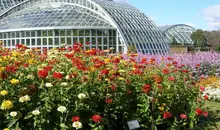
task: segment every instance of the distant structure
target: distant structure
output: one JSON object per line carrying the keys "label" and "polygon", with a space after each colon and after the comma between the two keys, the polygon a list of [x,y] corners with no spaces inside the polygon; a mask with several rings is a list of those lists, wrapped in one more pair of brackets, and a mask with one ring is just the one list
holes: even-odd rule
{"label": "distant structure", "polygon": [[5,47],[14,48],[16,44],[21,43],[25,44],[28,48],[46,48],[61,47],[61,45],[65,43],[69,46],[73,46],[74,42],[79,42],[83,44],[85,49],[95,48],[101,50],[105,50],[112,47],[115,48],[115,52],[126,52],[130,46],[134,48],[137,52],[145,54],[148,53],[153,54],[160,53],[162,54],[170,51],[169,45],[166,41],[162,33],[152,21],[146,15],[135,8],[125,3],[117,2],[110,0],[0,0],[0,38],[3,42]]}
{"label": "distant structure", "polygon": [[196,29],[188,25],[184,24],[178,24],[174,25],[170,25],[160,26],[158,28],[160,29],[167,40],[169,44],[170,43],[171,45],[175,44],[173,45],[193,45],[193,41],[191,39],[191,35],[195,30],[196,32]]}

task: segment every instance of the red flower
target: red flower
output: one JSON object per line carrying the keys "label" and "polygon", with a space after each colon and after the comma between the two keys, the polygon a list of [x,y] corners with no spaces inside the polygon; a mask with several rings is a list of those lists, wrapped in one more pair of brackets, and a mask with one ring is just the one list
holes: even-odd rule
{"label": "red flower", "polygon": [[200,67],[200,64],[196,64],[196,67]]}
{"label": "red flower", "polygon": [[188,73],[188,70],[182,70],[182,73]]}
{"label": "red flower", "polygon": [[38,73],[38,77],[41,78],[46,78],[48,75],[48,71],[43,69],[44,70],[39,70]]}
{"label": "red flower", "polygon": [[208,117],[208,112],[203,112],[203,116]]}
{"label": "red flower", "polygon": [[114,99],[106,98],[106,103],[111,104],[113,100]]}
{"label": "red flower", "polygon": [[182,119],[187,119],[187,115],[183,114],[181,114],[180,117]]}
{"label": "red flower", "polygon": [[145,84],[142,88],[142,89],[144,93],[148,93],[150,91],[151,87],[151,85],[149,84]]}
{"label": "red flower", "polygon": [[80,117],[78,116],[73,116],[72,118],[72,122],[75,122],[80,120]]}
{"label": "red flower", "polygon": [[205,91],[205,87],[204,86],[200,86],[200,92],[201,92]]}
{"label": "red flower", "polygon": [[173,117],[172,116],[170,112],[164,112],[163,114],[163,118],[166,119]]}
{"label": "red flower", "polygon": [[169,69],[165,68],[162,70],[163,74],[167,75],[165,74],[169,74]]}
{"label": "red flower", "polygon": [[11,65],[12,66],[6,66],[6,71],[11,73],[15,73],[17,70],[17,68],[16,67]]}
{"label": "red flower", "polygon": [[53,78],[58,79],[60,79],[64,76],[59,72],[54,72],[53,74]]}
{"label": "red flower", "polygon": [[200,115],[204,113],[203,112],[201,108],[197,108],[195,112],[196,112],[196,115]]}
{"label": "red flower", "polygon": [[208,95],[205,95],[204,98],[206,100],[210,99],[209,98]]}
{"label": "red flower", "polygon": [[102,122],[101,121],[102,117],[101,116],[96,114],[97,115],[94,115],[92,116],[92,120],[96,123]]}
{"label": "red flower", "polygon": [[109,70],[105,69],[103,70],[101,70],[101,74],[103,75],[107,75],[109,72]]}
{"label": "red flower", "polygon": [[174,81],[176,79],[172,76],[171,76],[167,79],[170,81]]}
{"label": "red flower", "polygon": [[111,86],[111,90],[114,91],[116,90],[116,88],[113,84],[113,86]]}
{"label": "red flower", "polygon": [[91,42],[86,42],[87,45],[91,44],[89,43]]}

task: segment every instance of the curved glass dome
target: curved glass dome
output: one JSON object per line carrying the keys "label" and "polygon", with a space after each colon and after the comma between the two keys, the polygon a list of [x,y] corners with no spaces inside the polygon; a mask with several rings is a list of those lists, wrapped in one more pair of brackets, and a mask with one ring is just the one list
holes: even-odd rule
{"label": "curved glass dome", "polygon": [[175,25],[169,25],[163,26],[159,26],[160,31],[161,30],[168,41],[170,43],[172,42],[174,38],[175,38],[175,39],[178,44],[187,45],[192,45],[193,43],[192,39],[191,38],[191,34],[195,31],[197,30],[192,27],[188,25],[182,24],[177,24]]}
{"label": "curved glass dome", "polygon": [[[152,21],[144,14],[137,9],[124,3],[118,3],[111,0],[16,0],[11,0],[11,5],[7,7],[4,1],[2,8],[3,12],[0,16],[0,40],[4,40],[4,46],[13,48],[16,43],[23,43],[30,47],[38,47],[45,48],[58,47],[65,42],[72,46],[74,42],[80,42],[84,44],[86,49],[93,48],[102,49],[109,49],[110,47],[114,47],[116,52],[126,52],[129,46],[134,46],[139,53],[165,53],[169,52],[169,46],[162,34]],[[87,45],[88,41],[92,44]]]}

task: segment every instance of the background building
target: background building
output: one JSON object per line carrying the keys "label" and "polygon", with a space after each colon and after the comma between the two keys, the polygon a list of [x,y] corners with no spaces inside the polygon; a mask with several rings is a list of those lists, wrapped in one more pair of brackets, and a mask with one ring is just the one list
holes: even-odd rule
{"label": "background building", "polygon": [[[129,47],[134,47],[137,52],[144,53],[165,53],[169,52],[169,45],[166,41],[162,33],[148,17],[137,9],[124,3],[117,3],[111,0],[0,0],[0,8],[1,6],[0,15],[0,38],[6,47],[13,48],[17,43],[21,43],[31,48],[35,47],[44,48],[48,48],[59,47],[65,43],[71,46],[76,42],[84,43],[84,49],[97,48],[95,49],[105,50],[114,47],[116,52],[123,52],[127,51]],[[85,44],[90,43],[92,44]]]}
{"label": "background building", "polygon": [[192,27],[188,25],[182,24],[177,24],[175,25],[169,25],[163,26],[159,26],[159,28],[163,33],[163,34],[167,40],[171,45],[193,45],[193,42],[191,38],[191,34],[197,30]]}

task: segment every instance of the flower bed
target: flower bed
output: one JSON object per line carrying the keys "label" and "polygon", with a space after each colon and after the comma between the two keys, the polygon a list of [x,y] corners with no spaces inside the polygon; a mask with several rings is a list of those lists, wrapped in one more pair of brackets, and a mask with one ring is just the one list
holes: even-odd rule
{"label": "flower bed", "polygon": [[208,116],[208,113],[204,110],[202,105],[204,101],[208,99],[208,95],[202,96],[203,88],[196,87],[191,71],[183,64],[179,65],[177,62],[170,58],[165,59],[167,63],[156,64],[155,58],[148,58],[143,57],[137,62],[137,54],[127,54],[126,58],[120,55],[109,54],[109,50],[105,51],[99,51],[94,49],[86,51],[81,50],[81,44],[74,44],[74,47],[67,50],[64,48],[47,51],[40,55],[36,49],[31,50],[22,45],[17,45],[18,49],[12,51],[2,48],[0,50],[0,102],[1,106],[0,115],[1,119],[0,128],[20,129],[24,130],[29,129],[60,129],[64,130],[69,129],[92,129],[96,130],[100,129],[126,129],[126,121],[137,119],[142,127],[148,129],[155,127],[158,129],[165,129],[169,128],[176,129],[193,128],[200,116]]}
{"label": "flower bed", "polygon": [[212,100],[216,101],[220,101],[220,77],[209,77],[207,78],[201,79],[201,80],[198,85],[201,86],[205,86],[205,91],[202,93],[205,95],[209,95],[209,98]]}

